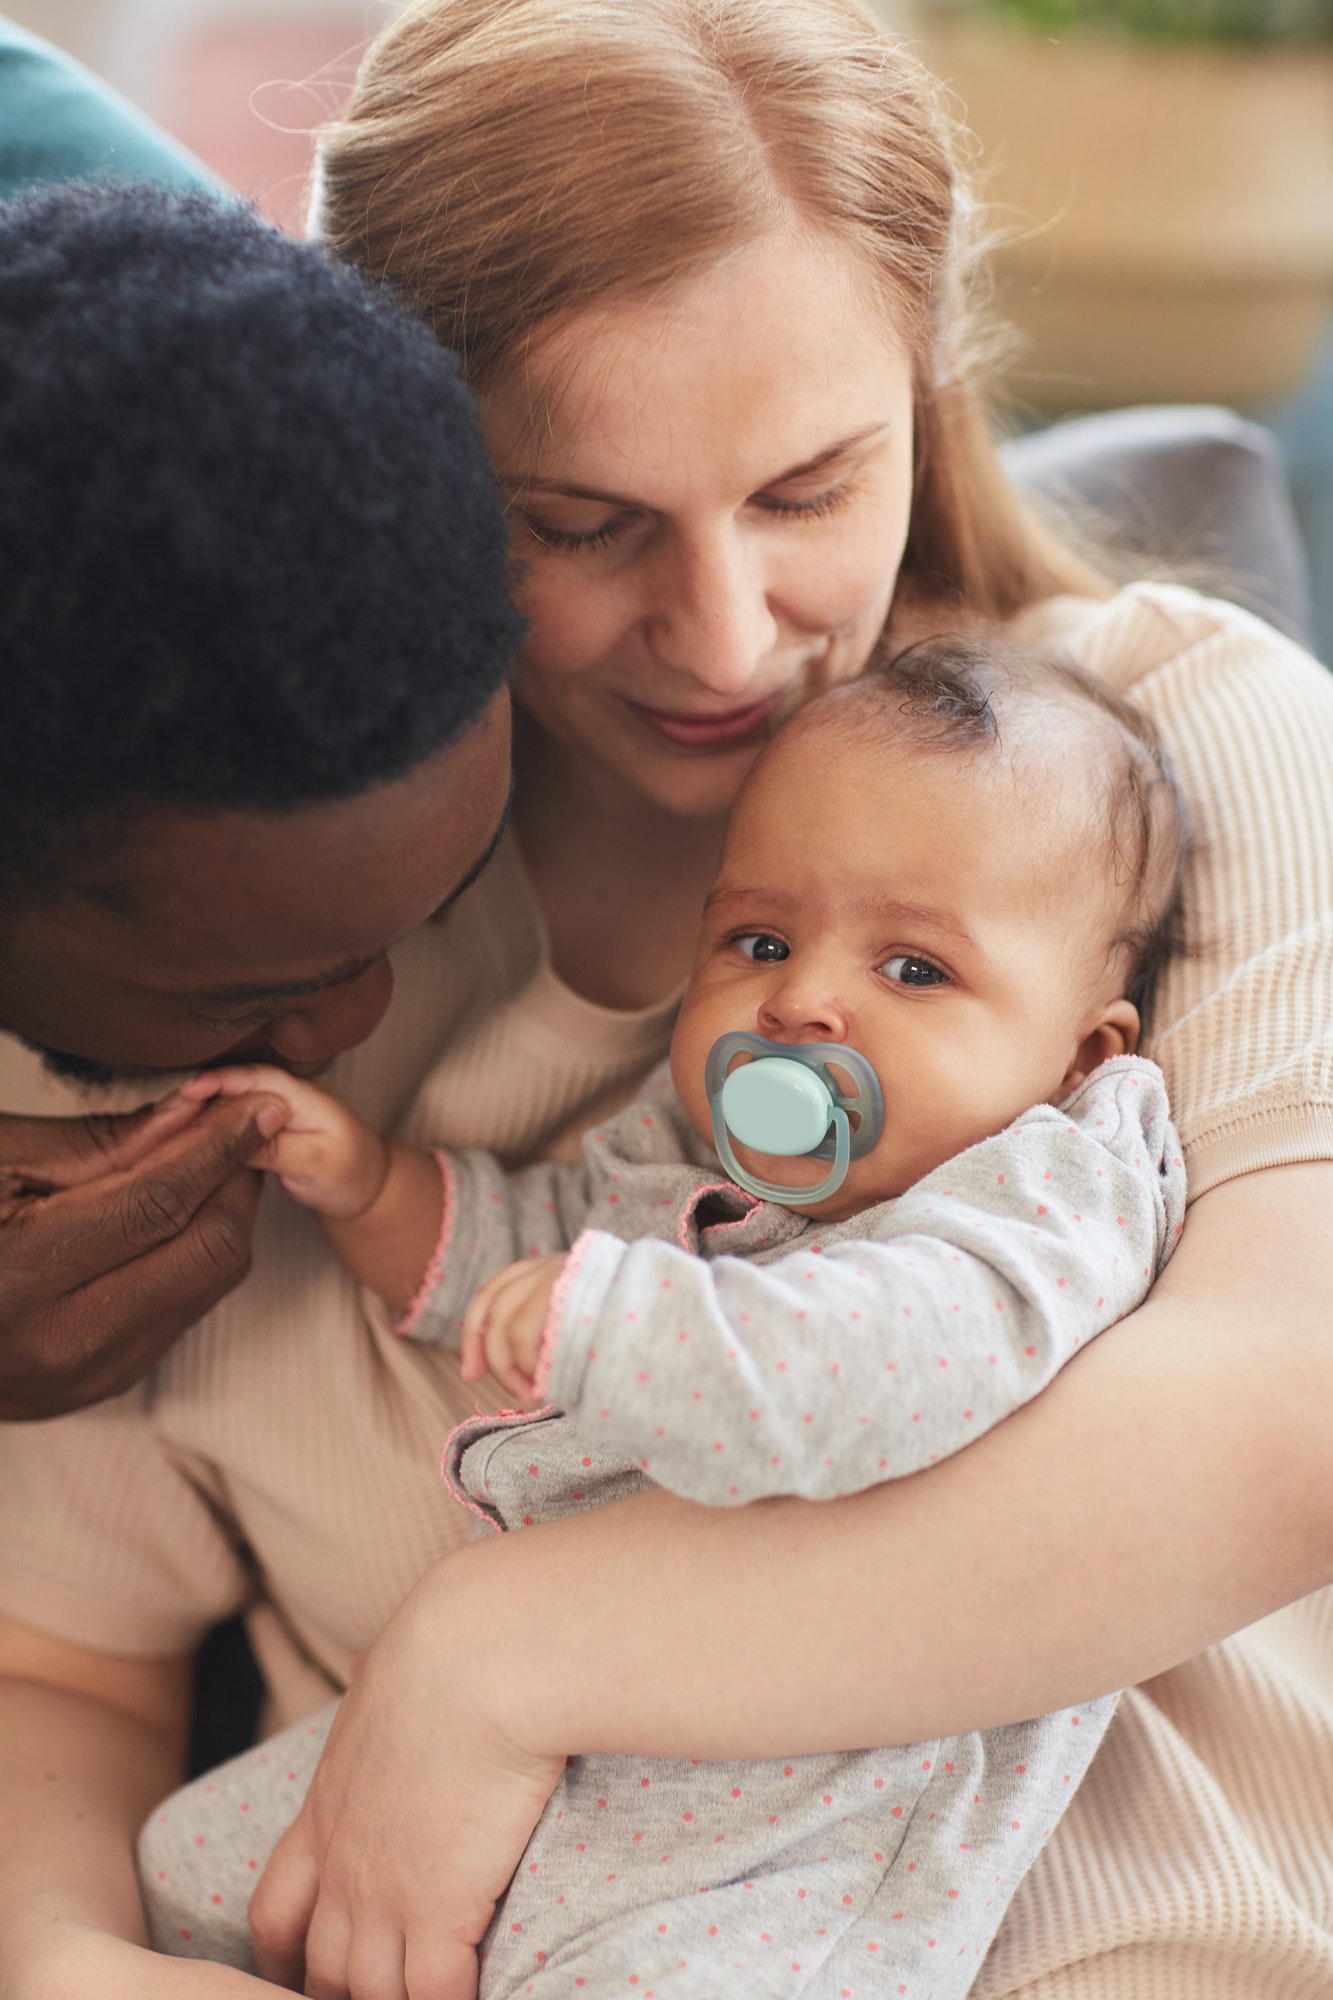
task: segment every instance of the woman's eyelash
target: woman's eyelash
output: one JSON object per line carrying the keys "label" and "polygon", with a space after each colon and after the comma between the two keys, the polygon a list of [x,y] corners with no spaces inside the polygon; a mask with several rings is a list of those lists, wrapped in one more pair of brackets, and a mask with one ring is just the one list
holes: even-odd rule
{"label": "woman's eyelash", "polygon": [[607,546],[621,532],[622,524],[617,518],[592,531],[578,531],[560,530],[528,520],[527,525],[531,534],[544,546],[557,550],[572,552],[595,550]]}
{"label": "woman's eyelash", "polygon": [[[580,531],[558,529],[528,518],[526,524],[533,537],[544,546],[553,550],[574,553],[595,551],[606,547],[623,532],[624,520],[617,517],[592,530]],[[834,512],[848,500],[851,491],[850,483],[845,482],[809,499],[791,500],[775,495],[757,495],[754,503],[764,511],[789,519],[818,519]]]}
{"label": "woman's eyelash", "polygon": [[766,510],[789,518],[819,518],[835,511],[847,501],[851,492],[850,482],[843,483],[807,500],[787,500],[775,495],[757,495],[757,503]]}

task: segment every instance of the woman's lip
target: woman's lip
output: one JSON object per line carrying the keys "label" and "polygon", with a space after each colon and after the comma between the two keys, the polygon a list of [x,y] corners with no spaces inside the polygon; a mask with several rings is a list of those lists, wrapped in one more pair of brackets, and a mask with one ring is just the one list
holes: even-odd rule
{"label": "woman's lip", "polygon": [[660,711],[632,701],[628,704],[639,718],[666,740],[685,748],[709,748],[740,743],[758,732],[770,718],[782,697],[779,692],[758,702],[723,713],[693,714],[676,711]]}

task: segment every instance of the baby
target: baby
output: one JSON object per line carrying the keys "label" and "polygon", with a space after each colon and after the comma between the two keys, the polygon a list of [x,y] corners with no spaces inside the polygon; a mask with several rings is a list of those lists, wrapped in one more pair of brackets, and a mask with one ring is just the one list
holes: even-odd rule
{"label": "baby", "polygon": [[[656,1483],[710,1506],[782,1493],[829,1498],[912,1472],[960,1449],[1036,1394],[1085,1342],[1139,1303],[1170,1254],[1184,1217],[1184,1176],[1158,1070],[1133,1056],[1155,975],[1171,943],[1185,835],[1178,794],[1145,722],[1086,676],[1050,660],[980,642],[931,641],[814,702],[783,728],[755,764],[732,814],[669,1064],[632,1107],[587,1137],[582,1166],[540,1165],[509,1175],[483,1153],[429,1155],[375,1135],[320,1089],[267,1071],[214,1072],[184,1087],[198,1098],[262,1086],[287,1098],[291,1117],[259,1160],[321,1216],[343,1260],[398,1311],[411,1338],[459,1340],[467,1379],[492,1371],[524,1408],[474,1418],[448,1440],[444,1476],[488,1530],[516,1529]],[[482,1948],[481,1997],[649,1992],[665,2000],[754,1996],[964,1995],[1015,1888],[1085,1771],[1114,1707],[1108,1696],[1029,1723],[904,1747],[735,1765],[587,1756],[568,1764]],[[326,1712],[173,1797],[143,1830],[139,1866],[156,1948],[250,1966],[245,1900],[312,1772],[331,1715]],[[793,1644],[812,1644],[793,1606]]]}

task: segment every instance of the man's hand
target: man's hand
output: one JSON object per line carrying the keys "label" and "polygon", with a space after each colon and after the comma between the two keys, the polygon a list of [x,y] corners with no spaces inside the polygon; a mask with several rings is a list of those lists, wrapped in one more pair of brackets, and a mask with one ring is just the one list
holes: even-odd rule
{"label": "man's hand", "polygon": [[200,1072],[181,1087],[181,1098],[197,1103],[220,1098],[233,1099],[260,1093],[281,1101],[288,1111],[282,1127],[250,1163],[275,1174],[295,1201],[335,1221],[353,1221],[365,1215],[385,1189],[390,1160],[388,1144],[335,1097],[317,1085],[268,1066],[252,1065]]}
{"label": "man's hand", "polygon": [[275,1098],[254,1095],[206,1110],[177,1096],[130,1116],[71,1119],[0,1117],[0,1420],[21,1421],[53,1417],[121,1392],[141,1377],[178,1336],[246,1276],[260,1183],[246,1164],[286,1118],[286,1108]]}
{"label": "man's hand", "polygon": [[542,1339],[552,1295],[568,1257],[563,1252],[511,1263],[477,1290],[464,1317],[461,1336],[461,1371],[464,1381],[479,1381],[488,1370],[526,1407],[536,1407],[535,1383]]}

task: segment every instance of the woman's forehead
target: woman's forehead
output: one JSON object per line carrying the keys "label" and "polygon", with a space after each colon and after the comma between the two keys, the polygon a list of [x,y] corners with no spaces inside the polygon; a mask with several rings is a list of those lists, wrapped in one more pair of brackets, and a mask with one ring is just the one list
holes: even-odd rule
{"label": "woman's forehead", "polygon": [[864,279],[862,264],[836,238],[789,226],[741,247],[711,267],[648,293],[612,299],[559,322],[532,343],[522,361],[481,392],[482,411],[492,455],[506,484],[592,473],[622,490],[637,476],[653,479],[702,448],[709,459],[759,449],[777,472],[827,447],[841,425],[861,429],[878,409],[888,418],[910,397],[912,363],[887,311]]}

